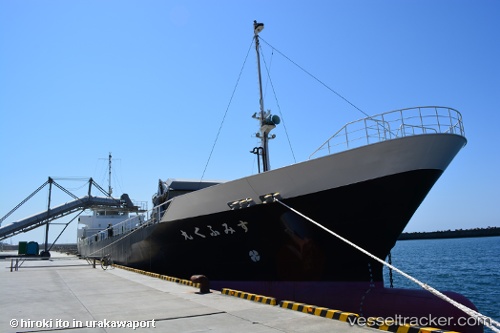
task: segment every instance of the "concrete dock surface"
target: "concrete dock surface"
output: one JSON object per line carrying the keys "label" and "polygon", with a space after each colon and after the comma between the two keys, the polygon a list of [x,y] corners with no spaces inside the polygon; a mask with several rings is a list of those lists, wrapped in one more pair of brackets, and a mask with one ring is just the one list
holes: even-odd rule
{"label": "concrete dock surface", "polygon": [[11,259],[0,259],[0,332],[42,332],[75,333],[108,332],[114,333],[127,332],[253,332],[347,332],[351,333],[370,332],[381,332],[376,329],[354,325],[341,321],[322,317],[226,295],[214,290],[206,294],[201,294],[197,288],[144,275],[118,268],[103,270],[98,264],[95,269],[84,260],[72,256],[53,252],[51,260],[35,260],[25,261],[19,269],[11,271]]}

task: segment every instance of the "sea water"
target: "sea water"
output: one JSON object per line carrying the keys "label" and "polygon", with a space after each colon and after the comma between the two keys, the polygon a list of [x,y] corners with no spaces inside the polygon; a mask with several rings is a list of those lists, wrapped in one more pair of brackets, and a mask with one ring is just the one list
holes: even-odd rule
{"label": "sea water", "polygon": [[[474,303],[480,313],[500,322],[500,237],[483,237],[481,238],[466,238],[398,241],[391,252],[392,264],[400,270],[440,291],[453,291],[465,296]],[[416,284],[393,271],[393,284],[395,288],[404,288],[421,289]],[[390,286],[389,270],[384,267],[384,279],[386,288]],[[492,332],[486,328],[484,332]]]}

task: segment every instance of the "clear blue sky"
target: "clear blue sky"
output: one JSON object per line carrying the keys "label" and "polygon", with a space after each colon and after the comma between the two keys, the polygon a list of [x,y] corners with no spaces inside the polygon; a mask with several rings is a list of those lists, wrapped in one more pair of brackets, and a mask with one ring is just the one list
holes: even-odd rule
{"label": "clear blue sky", "polygon": [[[253,36],[253,20],[266,23],[262,38],[367,113],[375,114],[400,108],[425,105],[443,105],[458,109],[463,115],[468,143],[439,180],[408,225],[406,231],[424,231],[495,226],[500,226],[500,1],[423,0],[413,1],[87,1],[26,1],[0,0],[0,216],[4,215],[50,177],[57,178],[92,177],[103,186],[107,186],[107,154],[113,153],[113,187],[116,195],[126,192],[135,200],[150,201],[160,178],[201,178],[226,108],[228,114],[203,179],[233,179],[257,172],[255,156],[248,152],[258,143],[253,136],[258,124],[250,116],[259,109],[255,53],[251,50],[233,100],[229,102]],[[288,138],[282,125],[276,129],[277,139],[271,142],[273,168],[294,163],[290,142],[297,161],[302,161],[342,125],[363,115],[298,69],[263,43],[263,53],[270,69],[276,98],[269,82],[265,79],[266,107],[284,117]],[[8,222],[45,210],[47,204],[47,188],[12,215]],[[39,229],[13,238],[14,243],[21,240],[43,242],[43,231]],[[77,194],[85,193],[83,181],[56,180]],[[74,221],[61,238],[61,242],[75,242],[76,226]],[[71,201],[70,197],[55,188],[52,206]]]}

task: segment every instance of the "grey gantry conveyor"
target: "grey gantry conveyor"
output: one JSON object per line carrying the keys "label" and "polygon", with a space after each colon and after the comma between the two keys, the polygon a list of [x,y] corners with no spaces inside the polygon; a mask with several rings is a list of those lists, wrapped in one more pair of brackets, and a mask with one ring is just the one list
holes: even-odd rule
{"label": "grey gantry conveyor", "polygon": [[[92,184],[105,194],[107,194],[104,190],[90,178],[88,195],[81,198],[75,196],[65,189],[56,183],[50,176],[48,180],[33,193],[1,219],[0,224],[11,214],[47,184],[51,187],[55,185],[73,197],[74,200],[55,207],[50,207],[45,211],[0,227],[0,240],[8,238],[20,233],[25,232],[44,225],[48,226],[49,222],[55,219],[80,211],[87,209],[112,208],[117,208],[130,211],[138,211],[138,207],[134,206],[127,194],[123,194],[120,199],[109,197],[103,197],[91,196],[91,191]],[[49,192],[49,204],[50,202],[50,190]]]}
{"label": "grey gantry conveyor", "polygon": [[12,223],[6,226],[0,227],[0,240],[14,236],[15,234],[27,231],[43,225],[50,221],[78,211],[91,208],[108,207],[122,207],[123,205],[120,199],[100,197],[92,197],[87,196],[58,206],[37,214]]}

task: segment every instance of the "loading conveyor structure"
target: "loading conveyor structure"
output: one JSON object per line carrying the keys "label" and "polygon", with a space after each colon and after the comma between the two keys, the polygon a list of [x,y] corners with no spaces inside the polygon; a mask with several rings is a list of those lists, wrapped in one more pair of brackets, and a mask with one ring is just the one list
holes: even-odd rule
{"label": "loading conveyor structure", "polygon": [[[0,240],[2,240],[16,235],[45,225],[47,228],[45,242],[46,248],[48,241],[48,230],[49,222],[67,215],[88,209],[111,208],[116,208],[124,211],[135,212],[140,211],[139,207],[134,206],[128,195],[124,193],[119,199],[110,197],[102,197],[92,196],[90,192],[93,185],[106,195],[108,195],[101,187],[90,178],[89,185],[88,195],[81,198],[75,196],[58,184],[51,178],[49,177],[48,181],[41,186],[0,220],[0,224],[11,214],[49,183],[50,188],[49,193],[49,204],[52,186],[55,185],[71,196],[74,200],[55,207],[49,208],[45,211],[0,227]],[[47,254],[49,249],[44,249]]]}

